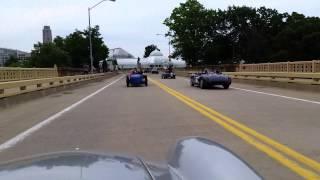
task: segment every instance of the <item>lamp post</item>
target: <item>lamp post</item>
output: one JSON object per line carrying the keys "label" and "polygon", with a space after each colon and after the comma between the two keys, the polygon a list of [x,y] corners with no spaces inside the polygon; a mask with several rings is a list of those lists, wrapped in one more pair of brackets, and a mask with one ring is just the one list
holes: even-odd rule
{"label": "lamp post", "polygon": [[93,55],[92,44],[91,29],[91,10],[93,9],[102,3],[106,1],[110,1],[114,2],[117,0],[103,0],[93,6],[88,8],[88,12],[89,26],[89,40],[90,56],[91,70],[91,74],[93,74]]}
{"label": "lamp post", "polygon": [[166,34],[161,34],[159,33],[155,35],[159,36],[168,37],[169,43],[168,41],[169,51],[169,62],[171,62],[171,37],[169,36],[164,35]]}

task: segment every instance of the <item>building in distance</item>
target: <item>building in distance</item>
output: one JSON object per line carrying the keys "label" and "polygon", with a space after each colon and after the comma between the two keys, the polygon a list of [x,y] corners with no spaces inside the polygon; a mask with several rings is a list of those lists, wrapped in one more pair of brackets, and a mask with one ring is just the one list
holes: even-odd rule
{"label": "building in distance", "polygon": [[50,26],[44,26],[43,31],[43,41],[44,45],[46,43],[51,43],[52,41],[52,32],[50,28]]}
{"label": "building in distance", "polygon": [[[156,50],[152,52],[148,58],[141,58],[140,61],[141,67],[144,69],[149,69],[154,67],[159,68],[163,68],[167,67],[171,64],[174,68],[185,68],[186,66],[186,62],[180,59],[174,59],[172,58],[169,62],[169,58],[164,56],[161,51],[157,50]],[[109,60],[117,61],[116,62],[116,63],[119,69],[128,69],[137,68],[137,64],[138,58],[135,57],[122,48],[116,48],[114,49],[110,49]],[[100,65],[102,62],[101,60]]]}
{"label": "building in distance", "polygon": [[22,51],[13,49],[1,48],[0,49],[0,66],[4,66],[6,62],[10,57],[14,57],[20,60],[21,61],[23,61],[32,56],[31,55],[31,54],[27,52]]}

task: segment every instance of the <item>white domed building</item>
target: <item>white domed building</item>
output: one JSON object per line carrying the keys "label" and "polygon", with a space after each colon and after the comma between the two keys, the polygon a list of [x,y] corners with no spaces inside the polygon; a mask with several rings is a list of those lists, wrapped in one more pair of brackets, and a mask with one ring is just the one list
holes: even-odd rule
{"label": "white domed building", "polygon": [[156,67],[161,68],[168,67],[170,64],[173,65],[174,68],[185,68],[186,66],[186,65],[185,61],[176,59],[171,59],[171,63],[169,60],[169,58],[164,56],[161,51],[157,50],[156,50],[152,52],[148,58],[144,58],[141,62],[141,64],[143,68],[149,68]]}
{"label": "white domed building", "polygon": [[[142,68],[151,68],[155,67],[160,68],[164,68],[169,66],[169,64],[172,64],[174,68],[183,68],[187,67],[185,61],[176,59],[171,59],[170,63],[169,58],[164,56],[161,51],[157,50],[156,50],[152,52],[148,58],[142,58],[140,59],[140,63]],[[115,60],[117,63],[117,68],[122,69],[132,69],[138,67],[137,62],[138,58],[136,58],[132,55],[126,51],[121,48],[117,48],[115,49],[111,49],[109,57],[110,60]]]}

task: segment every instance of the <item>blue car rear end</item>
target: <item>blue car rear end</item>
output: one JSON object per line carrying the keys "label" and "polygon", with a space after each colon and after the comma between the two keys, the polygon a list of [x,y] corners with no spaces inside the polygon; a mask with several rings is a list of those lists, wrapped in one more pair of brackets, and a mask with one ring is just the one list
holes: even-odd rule
{"label": "blue car rear end", "polygon": [[131,75],[127,75],[127,77],[126,81],[127,87],[133,86],[137,86],[142,85],[148,86],[148,83],[147,76],[142,74],[129,74]]}

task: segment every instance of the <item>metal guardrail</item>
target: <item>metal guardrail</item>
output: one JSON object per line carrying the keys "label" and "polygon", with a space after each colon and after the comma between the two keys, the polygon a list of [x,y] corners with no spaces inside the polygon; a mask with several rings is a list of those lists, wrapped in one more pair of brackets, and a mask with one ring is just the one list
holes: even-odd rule
{"label": "metal guardrail", "polygon": [[294,83],[305,84],[320,85],[320,73],[293,73],[273,72],[227,72],[223,74],[226,74],[230,76],[234,79],[240,79],[255,80],[268,81],[281,82]]}
{"label": "metal guardrail", "polygon": [[4,82],[0,82],[0,98],[2,98],[12,96],[29,92],[36,91],[44,89],[66,85],[79,82],[93,79],[104,76],[104,74],[93,74],[91,75],[86,75],[70,76],[60,77],[48,78],[36,79],[28,80],[16,81]]}
{"label": "metal guardrail", "polygon": [[58,72],[56,67],[54,68],[14,68],[4,67],[0,67],[0,82],[17,81],[23,80],[34,79],[47,78],[58,77]]}

